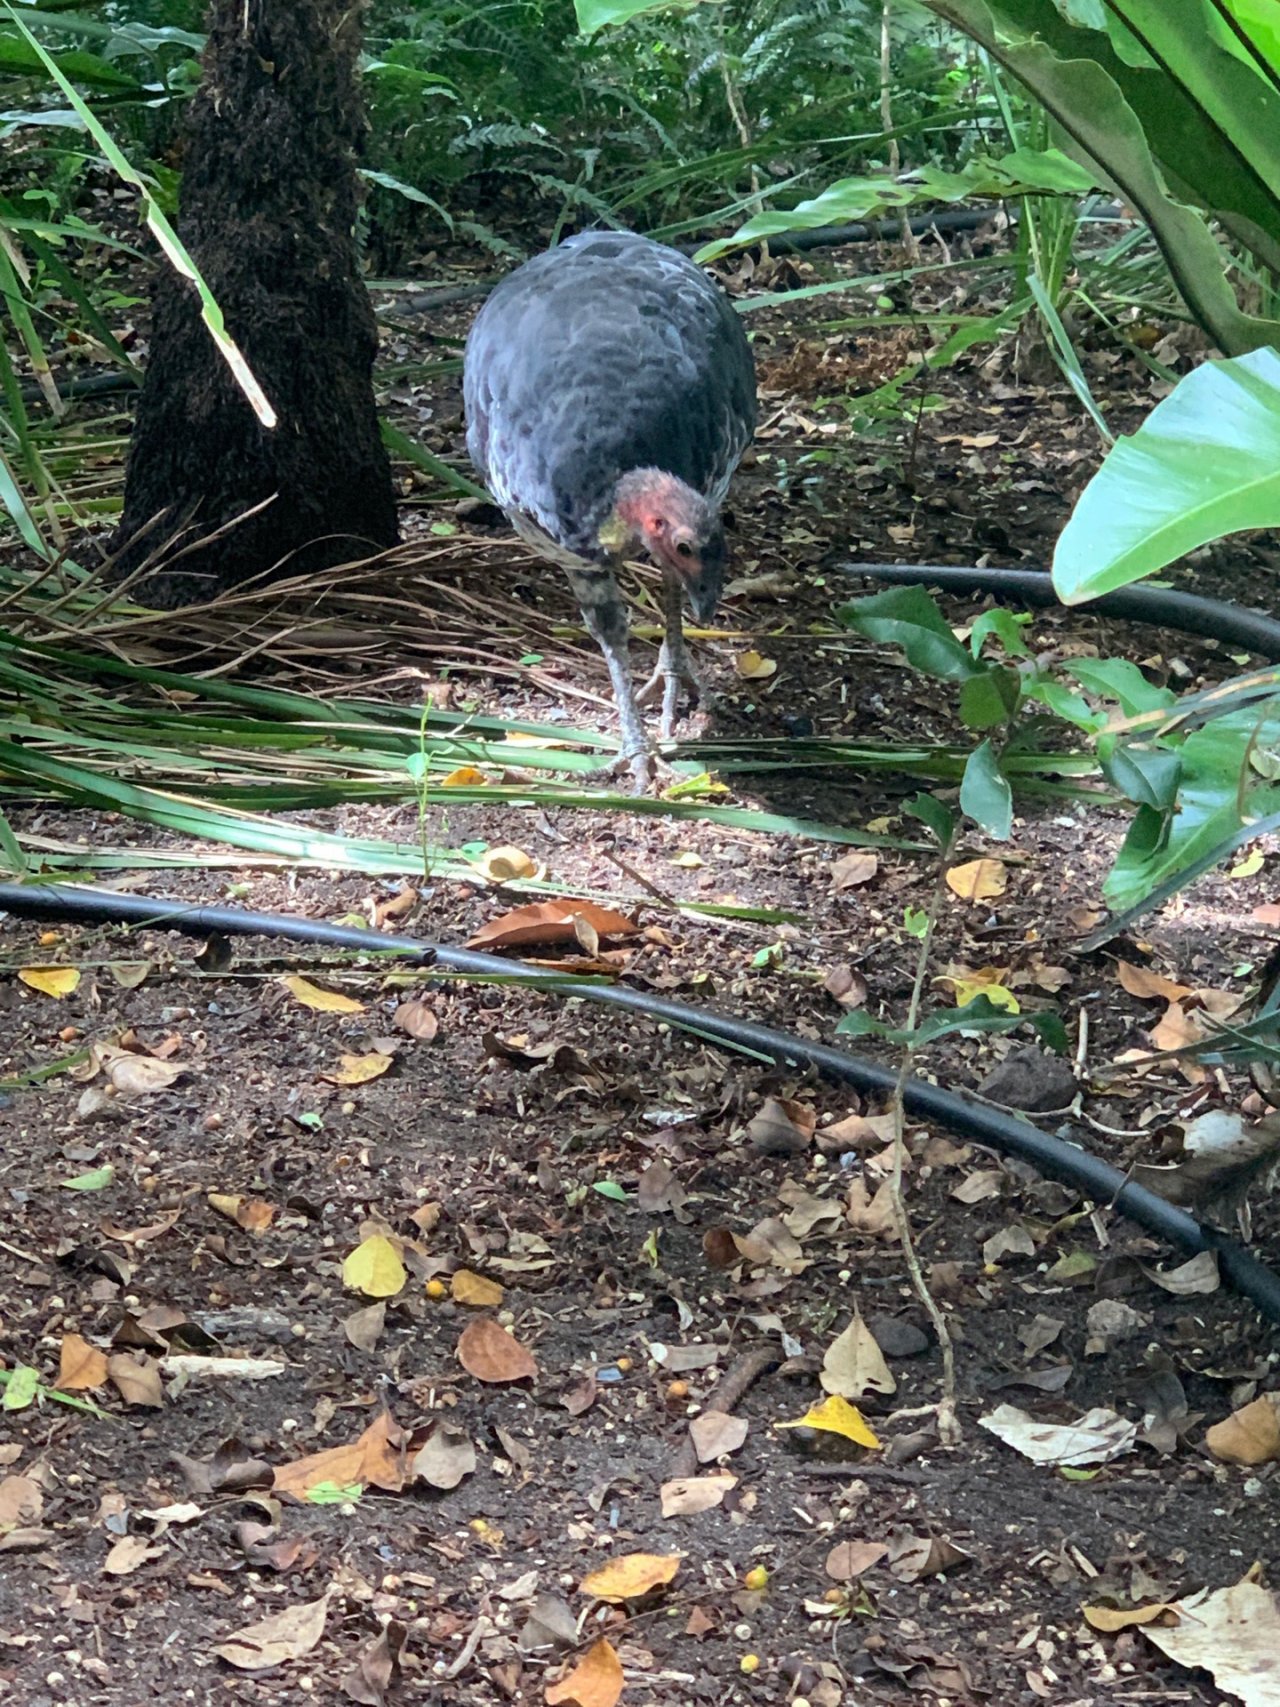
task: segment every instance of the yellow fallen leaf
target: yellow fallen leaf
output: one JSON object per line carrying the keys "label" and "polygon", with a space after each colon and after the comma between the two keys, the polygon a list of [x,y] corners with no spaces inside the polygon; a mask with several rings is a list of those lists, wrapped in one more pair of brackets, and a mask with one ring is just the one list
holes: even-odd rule
{"label": "yellow fallen leaf", "polygon": [[454,1273],[451,1279],[451,1295],[456,1302],[472,1307],[491,1308],[502,1304],[505,1289],[499,1284],[464,1268]]}
{"label": "yellow fallen leaf", "polygon": [[19,980],[30,988],[55,999],[61,999],[74,992],[80,981],[80,973],[75,967],[41,967],[21,968],[18,973]]}
{"label": "yellow fallen leaf", "polygon": [[621,1556],[584,1577],[579,1586],[582,1593],[616,1604],[632,1599],[637,1599],[672,1581],[678,1572],[682,1561],[679,1555],[657,1555],[645,1553],[634,1553]]}
{"label": "yellow fallen leaf", "polygon": [[538,868],[537,864],[530,855],[520,848],[512,846],[500,846],[486,851],[477,863],[487,879],[492,882],[499,883],[535,876]]}
{"label": "yellow fallen leaf", "polygon": [[945,875],[947,886],[961,899],[975,902],[996,898],[1006,891],[1008,876],[1006,866],[998,859],[982,858],[948,869]]}
{"label": "yellow fallen leaf", "polygon": [[882,1444],[865,1421],[860,1411],[841,1396],[833,1394],[811,1407],[801,1419],[775,1423],[775,1428],[792,1428],[805,1427],[838,1434],[867,1449],[877,1449]]}
{"label": "yellow fallen leaf", "polygon": [[1259,848],[1255,848],[1240,862],[1228,870],[1227,875],[1229,879],[1243,879],[1254,875],[1263,868],[1265,861],[1263,851]]}
{"label": "yellow fallen leaf", "polygon": [[407,1281],[406,1271],[395,1244],[383,1234],[374,1234],[364,1240],[344,1261],[342,1272],[343,1284],[372,1298],[385,1298],[399,1294]]}
{"label": "yellow fallen leaf", "polygon": [[368,1083],[386,1073],[392,1062],[393,1056],[374,1051],[361,1055],[347,1053],[341,1054],[339,1067],[320,1076],[327,1082],[341,1086],[356,1086]]}
{"label": "yellow fallen leaf", "polygon": [[1268,1393],[1242,1407],[1206,1431],[1205,1444],[1210,1452],[1221,1461],[1251,1466],[1280,1460],[1280,1394]]}
{"label": "yellow fallen leaf", "polygon": [[447,787],[478,787],[487,785],[489,779],[483,772],[472,766],[460,766],[442,778],[440,786]]}
{"label": "yellow fallen leaf", "polygon": [[314,1011],[341,1013],[360,1013],[364,1011],[364,1004],[355,999],[340,993],[323,989],[298,975],[289,975],[282,978],[283,985],[298,1002]]}
{"label": "yellow fallen leaf", "polygon": [[624,1673],[616,1652],[607,1640],[601,1638],[563,1679],[547,1687],[545,1697],[548,1707],[616,1707],[624,1686]]}
{"label": "yellow fallen leaf", "polygon": [[691,870],[703,868],[704,862],[701,857],[691,849],[677,853],[670,862],[678,868]]}
{"label": "yellow fallen leaf", "polygon": [[956,1006],[962,1008],[982,994],[994,1006],[1015,1015],[1021,1011],[1017,998],[1007,987],[997,982],[988,982],[980,973],[970,978],[956,978],[951,980]]}
{"label": "yellow fallen leaf", "polygon": [[1105,1633],[1114,1633],[1127,1628],[1150,1623],[1170,1609],[1168,1603],[1156,1602],[1128,1609],[1115,1608],[1102,1605],[1087,1605],[1081,1608],[1083,1617],[1091,1627]]}
{"label": "yellow fallen leaf", "polygon": [[778,666],[776,660],[765,657],[755,650],[748,650],[736,659],[736,669],[739,676],[747,680],[763,680],[771,677],[777,672]]}

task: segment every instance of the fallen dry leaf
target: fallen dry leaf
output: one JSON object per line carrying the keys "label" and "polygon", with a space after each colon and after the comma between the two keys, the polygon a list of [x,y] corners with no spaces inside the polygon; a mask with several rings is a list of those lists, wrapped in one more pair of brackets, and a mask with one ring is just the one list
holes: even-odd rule
{"label": "fallen dry leaf", "polygon": [[59,1389],[72,1392],[96,1389],[104,1385],[108,1377],[108,1359],[105,1353],[90,1345],[80,1334],[70,1333],[63,1337],[60,1349],[59,1373],[56,1384]]}
{"label": "fallen dry leaf", "polygon": [[394,1015],[394,1022],[397,1027],[418,1040],[429,1041],[435,1038],[439,1029],[438,1016],[427,998],[410,998],[399,1004]]}
{"label": "fallen dry leaf", "polygon": [[340,993],[326,990],[297,975],[289,975],[282,978],[281,983],[301,1005],[316,1011],[334,1013],[354,1014],[364,1012],[364,1003]]}
{"label": "fallen dry leaf", "polygon": [[746,1440],[749,1430],[747,1419],[734,1417],[722,1412],[707,1411],[690,1421],[689,1432],[699,1463],[706,1463],[739,1450]]}
{"label": "fallen dry leaf", "polygon": [[738,675],[744,680],[765,680],[775,675],[778,668],[777,661],[764,656],[754,650],[749,650],[736,657],[735,666]]}
{"label": "fallen dry leaf", "polygon": [[1205,1444],[1219,1461],[1247,1465],[1255,1465],[1280,1460],[1280,1393],[1265,1394],[1234,1412],[1224,1420],[1206,1429]]}
{"label": "fallen dry leaf", "polygon": [[891,1536],[887,1557],[888,1567],[896,1577],[905,1582],[912,1582],[953,1569],[960,1564],[968,1562],[973,1557],[944,1538],[895,1530]]}
{"label": "fallen dry leaf", "polygon": [[1071,1423],[1057,1424],[1042,1421],[1013,1406],[1003,1405],[979,1420],[979,1424],[1022,1455],[1036,1463],[1059,1466],[1083,1466],[1107,1462],[1131,1450],[1137,1437],[1137,1424],[1101,1407],[1094,1408]]}
{"label": "fallen dry leaf", "polygon": [[849,1325],[830,1346],[824,1356],[820,1381],[826,1393],[856,1400],[869,1392],[891,1394],[896,1391],[896,1382],[872,1333],[856,1311]]}
{"label": "fallen dry leaf", "polygon": [[313,1650],[324,1636],[330,1592],[326,1591],[318,1600],[290,1607],[235,1632],[214,1647],[213,1652],[239,1670],[253,1672],[269,1669],[299,1658]]}
{"label": "fallen dry leaf", "polygon": [[24,984],[42,994],[60,1000],[73,993],[79,985],[81,976],[79,970],[73,967],[30,967],[18,969],[18,978]]}
{"label": "fallen dry leaf", "polygon": [[607,1640],[601,1638],[561,1681],[547,1686],[545,1696],[548,1707],[615,1707],[624,1687],[624,1673],[616,1652]]}
{"label": "fallen dry leaf", "polygon": [[866,883],[875,877],[878,871],[879,861],[877,853],[867,850],[853,850],[834,862],[830,868],[830,876],[833,887],[838,892],[843,892]]}
{"label": "fallen dry leaf", "polygon": [[393,1241],[384,1234],[372,1234],[348,1255],[343,1264],[342,1275],[344,1285],[373,1299],[397,1296],[406,1283],[407,1274],[399,1251]]}
{"label": "fallen dry leaf", "polygon": [[275,1468],[271,1477],[274,1491],[304,1501],[312,1488],[327,1484],[341,1486],[375,1486],[389,1492],[400,1492],[406,1481],[405,1434],[385,1411],[379,1415],[355,1441],[323,1450]]}
{"label": "fallen dry leaf", "polygon": [[122,1352],[108,1358],[108,1377],[127,1405],[158,1408],[164,1404],[164,1395],[158,1366],[150,1360],[139,1360]]}
{"label": "fallen dry leaf", "polygon": [[837,1434],[864,1448],[871,1450],[878,1449],[881,1443],[856,1407],[837,1394],[832,1394],[818,1404],[811,1406],[802,1418],[774,1423],[775,1428],[809,1428]]}
{"label": "fallen dry leaf", "polygon": [[490,882],[497,884],[536,876],[539,868],[536,861],[522,849],[512,846],[501,846],[487,850],[477,862],[479,868]]}
{"label": "fallen dry leaf", "polygon": [[477,1461],[474,1443],[462,1430],[438,1421],[432,1427],[427,1439],[414,1456],[412,1463],[412,1477],[445,1492],[457,1487],[464,1478],[475,1471]]}
{"label": "fallen dry leaf", "polygon": [[1142,1635],[1168,1657],[1189,1670],[1201,1668],[1211,1673],[1219,1689],[1236,1696],[1248,1707],[1280,1707],[1280,1675],[1276,1657],[1280,1650],[1280,1606],[1275,1595],[1256,1582],[1246,1579],[1232,1586],[1212,1592],[1205,1590],[1167,1608],[1179,1621],[1172,1627],[1152,1623],[1142,1626]]}
{"label": "fallen dry leaf", "polygon": [[1167,1602],[1156,1602],[1126,1610],[1102,1605],[1087,1605],[1081,1608],[1082,1614],[1091,1627],[1105,1633],[1112,1633],[1151,1622],[1169,1609]]}
{"label": "fallen dry leaf", "polygon": [[408,1626],[393,1618],[385,1626],[379,1635],[366,1644],[358,1653],[355,1668],[341,1681],[343,1696],[363,1707],[384,1707],[388,1691],[399,1672],[401,1655],[408,1633]]}
{"label": "fallen dry leaf", "polygon": [[369,1353],[375,1349],[385,1327],[386,1300],[380,1300],[354,1312],[345,1319],[343,1325],[345,1336],[350,1344],[359,1350]]}
{"label": "fallen dry leaf", "polygon": [[276,1212],[276,1206],[266,1200],[235,1195],[209,1193],[207,1199],[209,1206],[216,1212],[231,1220],[244,1229],[254,1232],[264,1232],[272,1225]]}
{"label": "fallen dry leaf", "polygon": [[145,1536],[127,1535],[117,1540],[109,1550],[102,1566],[103,1573],[112,1576],[125,1576],[131,1574],[149,1560],[163,1556],[168,1551],[167,1547],[154,1545]]}
{"label": "fallen dry leaf", "polygon": [[43,1491],[35,1480],[26,1476],[14,1475],[0,1480],[0,1534],[37,1523],[43,1513]]}
{"label": "fallen dry leaf", "polygon": [[573,899],[559,899],[533,904],[513,910],[486,924],[467,942],[468,947],[502,948],[532,944],[562,943],[576,940],[574,918],[582,917],[600,937],[634,935],[637,929],[634,923],[623,915],[587,900]]}
{"label": "fallen dry leaf", "polygon": [[505,1295],[504,1288],[498,1283],[478,1275],[467,1269],[459,1269],[451,1277],[450,1290],[453,1300],[468,1307],[481,1308],[495,1308],[501,1304]]}
{"label": "fallen dry leaf", "polygon": [[319,1076],[325,1081],[343,1087],[354,1087],[369,1083],[385,1074],[392,1064],[394,1056],[375,1050],[362,1054],[344,1053],[340,1055],[338,1067]]}
{"label": "fallen dry leaf", "polygon": [[738,1482],[738,1476],[723,1470],[707,1476],[675,1479],[662,1484],[660,1490],[661,1511],[664,1517],[695,1514],[719,1506]]}
{"label": "fallen dry leaf", "polygon": [[456,1354],[460,1363],[475,1378],[490,1384],[505,1384],[537,1376],[537,1365],[531,1353],[491,1317],[484,1317],[471,1322],[464,1331],[459,1341]]}
{"label": "fallen dry leaf", "polygon": [[949,869],[945,874],[946,885],[961,899],[972,902],[994,899],[1005,893],[1008,880],[1007,868],[1000,860],[988,858],[981,858]]}
{"label": "fallen dry leaf", "polygon": [[1117,980],[1128,993],[1140,998],[1163,1000],[1168,1003],[1178,1002],[1192,993],[1191,988],[1164,977],[1149,969],[1121,960],[1116,963]]}
{"label": "fallen dry leaf", "polygon": [[679,1555],[660,1555],[634,1552],[612,1560],[583,1578],[579,1586],[581,1592],[597,1599],[616,1604],[639,1598],[672,1581],[679,1571],[682,1560]]}
{"label": "fallen dry leaf", "polygon": [[854,1540],[839,1543],[830,1550],[825,1561],[825,1573],[836,1582],[847,1582],[859,1577],[887,1556],[889,1550],[885,1543]]}

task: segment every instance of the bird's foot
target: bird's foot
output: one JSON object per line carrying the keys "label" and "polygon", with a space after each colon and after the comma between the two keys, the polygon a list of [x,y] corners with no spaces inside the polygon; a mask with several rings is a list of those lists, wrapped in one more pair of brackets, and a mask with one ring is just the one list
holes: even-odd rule
{"label": "bird's foot", "polygon": [[608,780],[619,779],[629,775],[632,795],[641,796],[666,785],[672,775],[671,768],[648,744],[638,750],[624,751],[611,763],[594,774]]}
{"label": "bird's foot", "polygon": [[664,638],[654,671],[636,694],[637,704],[649,704],[661,690],[662,706],[660,722],[660,739],[670,740],[673,735],[681,683],[691,688],[694,703],[704,711],[711,705],[712,696],[692,664],[682,643],[675,647]]}

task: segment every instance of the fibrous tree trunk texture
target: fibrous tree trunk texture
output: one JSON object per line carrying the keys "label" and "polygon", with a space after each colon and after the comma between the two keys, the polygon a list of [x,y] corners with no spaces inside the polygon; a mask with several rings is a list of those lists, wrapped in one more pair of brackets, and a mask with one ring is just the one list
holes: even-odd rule
{"label": "fibrous tree trunk texture", "polygon": [[361,7],[357,0],[215,0],[201,86],[191,105],[179,209],[179,232],[224,312],[227,326],[279,417],[275,429],[263,428],[201,320],[194,288],[164,264],[156,278],[150,355],[129,454],[123,517],[114,544],[116,578],[147,569],[133,591],[143,602],[168,608],[205,599],[253,576],[314,570],[357,558],[396,543],[397,525],[389,463],[379,436],[372,389],[376,334],[371,304],[359,273],[354,231],[358,202],[357,156],[364,124],[357,69]]}

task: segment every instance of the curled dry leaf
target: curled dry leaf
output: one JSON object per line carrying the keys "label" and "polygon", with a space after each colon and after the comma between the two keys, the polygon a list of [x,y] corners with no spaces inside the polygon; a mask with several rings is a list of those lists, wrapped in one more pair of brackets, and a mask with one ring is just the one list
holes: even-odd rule
{"label": "curled dry leaf", "polygon": [[1177,1002],[1192,993],[1192,987],[1179,984],[1148,969],[1125,961],[1118,961],[1116,967],[1117,980],[1127,992],[1141,999],[1163,1000],[1168,1003]]}
{"label": "curled dry leaf", "polygon": [[905,1531],[895,1531],[891,1536],[887,1557],[889,1568],[900,1580],[910,1582],[945,1572],[969,1561],[973,1556],[943,1538],[931,1536],[919,1536]]}
{"label": "curled dry leaf", "polygon": [[407,1625],[392,1618],[379,1635],[364,1646],[358,1654],[355,1667],[342,1681],[342,1691],[346,1698],[365,1707],[383,1707],[389,1690],[399,1671],[401,1654],[408,1634]]}
{"label": "curled dry leaf", "polygon": [[173,1085],[187,1070],[180,1064],[122,1051],[103,1061],[108,1083],[118,1095],[125,1097],[150,1095],[166,1089]]}
{"label": "curled dry leaf", "polygon": [[37,1481],[30,1477],[15,1475],[0,1480],[0,1534],[21,1527],[37,1523],[43,1512],[43,1492]]}
{"label": "curled dry leaf", "polygon": [[1081,1608],[1083,1617],[1091,1627],[1104,1633],[1112,1633],[1151,1622],[1169,1610],[1168,1602],[1156,1602],[1141,1606],[1125,1609],[1102,1605],[1087,1605]]}
{"label": "curled dry leaf", "polygon": [[616,1652],[607,1640],[601,1638],[563,1679],[547,1687],[545,1696],[548,1707],[616,1707],[624,1687],[624,1673]]}
{"label": "curled dry leaf", "polygon": [[765,1217],[745,1235],[733,1235],[738,1253],[750,1263],[775,1267],[790,1275],[798,1275],[809,1265],[795,1236],[781,1219],[774,1217]]}
{"label": "curled dry leaf", "polygon": [[730,1472],[723,1471],[702,1477],[678,1478],[662,1484],[660,1494],[662,1516],[667,1517],[694,1514],[718,1507],[738,1483],[738,1477]]}
{"label": "curled dry leaf", "polygon": [[297,975],[290,975],[282,978],[281,982],[285,988],[300,1004],[315,1011],[348,1014],[363,1013],[364,1003],[342,993],[326,990]]}
{"label": "curled dry leaf", "polygon": [[330,1594],[328,1590],[318,1600],[291,1607],[237,1631],[215,1646],[214,1653],[239,1670],[251,1672],[266,1670],[302,1657],[318,1645],[324,1634]]}
{"label": "curled dry leaf", "polygon": [[207,1199],[210,1208],[234,1222],[242,1228],[254,1232],[264,1232],[271,1226],[276,1214],[276,1206],[266,1200],[235,1195],[209,1193]]}
{"label": "curled dry leaf", "polygon": [[575,918],[583,918],[600,937],[634,935],[637,929],[633,921],[621,914],[584,899],[565,898],[533,904],[513,910],[488,923],[467,942],[468,947],[502,948],[532,944],[562,943],[576,940]]}
{"label": "curled dry leaf", "polygon": [[159,1409],[163,1406],[164,1397],[159,1368],[153,1361],[139,1360],[121,1352],[108,1358],[108,1377],[127,1405]]}
{"label": "curled dry leaf", "polygon": [[759,1155],[799,1155],[809,1148],[816,1128],[816,1116],[812,1108],[800,1102],[769,1097],[747,1125],[744,1131],[753,1149]]}
{"label": "curled dry leaf", "polygon": [[162,1556],[169,1550],[165,1547],[153,1545],[147,1538],[136,1535],[127,1535],[117,1540],[109,1550],[102,1566],[103,1573],[112,1576],[125,1576],[131,1574],[148,1561]]}
{"label": "curled dry leaf", "polygon": [[1220,1690],[1237,1697],[1248,1707],[1276,1707],[1280,1701],[1276,1657],[1280,1650],[1280,1600],[1260,1583],[1247,1578],[1234,1585],[1211,1592],[1206,1589],[1166,1608],[1179,1620],[1174,1626],[1152,1623],[1142,1626],[1142,1635],[1169,1658],[1186,1668],[1208,1670]]}
{"label": "curled dry leaf", "polygon": [[92,1390],[104,1386],[108,1377],[108,1359],[105,1353],[89,1344],[80,1334],[70,1333],[63,1337],[60,1349],[59,1373],[56,1385],[61,1390],[70,1392]]}
{"label": "curled dry leaf", "polygon": [[999,859],[982,858],[948,869],[945,875],[946,884],[961,900],[976,902],[994,899],[1004,894],[1008,879],[1007,867]]}
{"label": "curled dry leaf", "polygon": [[1056,1424],[1041,1421],[1014,1406],[1004,1405],[978,1420],[979,1424],[1022,1455],[1036,1463],[1059,1466],[1084,1466],[1106,1462],[1131,1450],[1137,1437],[1137,1425],[1104,1408],[1094,1408],[1072,1423]]}
{"label": "curled dry leaf", "polygon": [[580,1591],[597,1599],[616,1604],[639,1598],[672,1581],[678,1573],[682,1561],[680,1555],[657,1555],[645,1553],[634,1553],[619,1557],[585,1576],[580,1583]]}
{"label": "curled dry leaf", "polygon": [[416,997],[400,1003],[394,1014],[394,1024],[410,1036],[422,1041],[429,1041],[435,1038],[439,1029],[439,1020],[434,1008],[426,998]]}
{"label": "curled dry leaf", "polygon": [[311,1489],[323,1484],[374,1486],[389,1492],[399,1492],[406,1483],[405,1434],[387,1413],[381,1413],[354,1442],[324,1450],[275,1468],[272,1481],[273,1491],[305,1501]]}
{"label": "curled dry leaf", "polygon": [[496,884],[537,876],[539,868],[537,863],[526,851],[514,846],[500,846],[486,850],[477,863],[487,880]]}
{"label": "curled dry leaf", "polygon": [[491,1317],[483,1317],[469,1324],[460,1338],[456,1355],[464,1368],[477,1379],[492,1384],[505,1384],[537,1376],[537,1365],[531,1353]]}
{"label": "curled dry leaf", "polygon": [[766,657],[754,650],[749,650],[736,657],[735,666],[738,675],[745,680],[767,680],[776,674],[778,667],[776,660]]}

